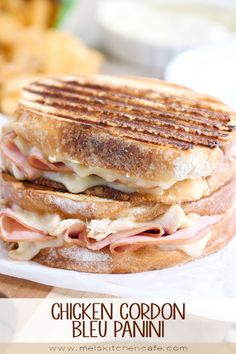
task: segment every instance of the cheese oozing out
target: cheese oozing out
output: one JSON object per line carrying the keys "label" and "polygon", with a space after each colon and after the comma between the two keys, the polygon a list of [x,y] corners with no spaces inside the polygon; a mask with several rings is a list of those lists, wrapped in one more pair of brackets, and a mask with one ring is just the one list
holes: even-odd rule
{"label": "cheese oozing out", "polygon": [[[69,192],[74,193],[79,193],[83,192],[87,189],[97,186],[105,186],[127,193],[132,193],[136,192],[141,193],[146,193],[154,195],[163,195],[166,191],[172,193],[172,188],[174,188],[173,193],[178,193],[179,190],[184,191],[186,195],[191,189],[191,198],[197,199],[204,195],[208,188],[205,178],[200,176],[197,178],[193,178],[190,172],[185,175],[177,176],[168,179],[153,181],[129,175],[130,174],[123,175],[117,172],[102,168],[82,165],[77,161],[60,159],[56,156],[47,156],[48,161],[53,163],[58,162],[62,162],[67,166],[71,167],[73,171],[68,173],[58,173],[47,171],[48,172],[42,171],[41,176],[50,180],[61,183],[66,187]],[[19,149],[24,155],[29,156],[31,152],[34,148],[30,147],[19,135],[14,140]],[[7,164],[7,169],[14,175],[16,179],[25,180],[24,176],[14,164]],[[186,183],[188,187],[184,188],[184,183]],[[187,194],[185,198],[189,198]],[[189,184],[191,185],[189,189]]]}
{"label": "cheese oozing out", "polygon": [[[22,209],[15,205],[13,209],[16,216],[26,224],[35,228],[44,231],[46,234],[57,237],[51,240],[45,241],[24,241],[18,242],[18,248],[9,251],[9,255],[12,259],[19,260],[30,260],[40,252],[43,248],[52,247],[58,247],[63,246],[64,242],[63,234],[70,226],[77,222],[83,222],[78,219],[61,219],[59,215],[55,214],[49,214],[41,215],[34,212],[30,212]],[[153,224],[153,221],[140,223],[136,222],[130,217],[113,220],[109,219],[96,219],[86,222],[88,237],[98,241],[102,240],[110,234],[131,229],[149,224]],[[179,229],[190,227],[201,217],[196,214],[190,214],[186,216],[182,208],[177,205],[173,205],[166,213],[158,217],[154,222],[160,224],[170,232],[171,232],[172,228]],[[207,243],[210,238],[210,234],[207,234],[207,236],[197,241],[186,244],[177,244],[173,246],[158,246],[161,248],[167,249],[171,251],[176,249],[181,250],[192,257],[197,257],[201,255],[204,250]]]}

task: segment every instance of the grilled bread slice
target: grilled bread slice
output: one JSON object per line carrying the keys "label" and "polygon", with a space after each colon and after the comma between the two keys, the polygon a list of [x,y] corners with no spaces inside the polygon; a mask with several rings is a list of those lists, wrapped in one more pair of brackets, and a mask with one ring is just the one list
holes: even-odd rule
{"label": "grilled bread slice", "polygon": [[[235,112],[215,98],[194,92],[187,88],[157,80],[97,76],[73,77],[45,78],[30,84],[23,90],[22,97],[12,126],[16,132],[29,146],[38,148],[47,158],[89,168],[92,174],[102,174],[104,179],[111,180],[128,188],[122,190],[124,199],[133,199],[169,203],[195,200],[209,194],[229,181],[235,173],[235,166],[231,166],[230,173],[219,173],[224,163],[233,160],[235,149]],[[101,187],[99,196],[105,196],[108,189]],[[211,175],[216,176],[213,184],[207,180]],[[186,198],[181,196],[187,189],[189,192]],[[110,184],[109,189],[118,189]],[[110,195],[115,194],[111,190]]]}
{"label": "grilled bread slice", "polygon": [[[181,205],[186,215],[193,213],[198,213],[202,215],[211,215],[215,218],[222,216],[216,223],[202,230],[201,239],[186,246],[180,245],[161,248],[154,245],[147,246],[121,254],[113,253],[108,247],[95,251],[73,243],[58,244],[53,241],[53,245],[45,246],[36,242],[20,242],[20,256],[25,257],[24,251],[28,256],[36,246],[38,252],[31,254],[34,260],[44,265],[54,267],[79,271],[99,273],[130,273],[156,269],[160,269],[181,264],[212,253],[217,251],[230,241],[236,231],[235,207],[236,179],[209,197],[204,198],[200,201]],[[53,215],[57,214],[64,218],[78,219],[87,222],[95,218],[101,219],[108,218],[114,219],[126,217],[131,217],[139,222],[154,220],[157,216],[166,212],[169,206],[153,204],[134,205],[129,202],[116,201],[83,195],[75,195],[42,187],[25,182],[19,182],[9,175],[4,174],[0,175],[0,184],[1,196],[8,207],[14,209],[17,204],[24,211],[29,211],[43,218],[45,213]],[[10,242],[11,252],[15,251],[16,243]]]}
{"label": "grilled bread slice", "polygon": [[[169,204],[158,203],[154,202],[150,203],[142,202],[119,201],[107,198],[100,198],[93,195],[79,194],[74,194],[70,193],[50,187],[42,186],[28,182],[19,181],[10,175],[3,172],[0,176],[0,196],[6,205],[10,207],[16,205],[23,209],[38,213],[56,213],[65,218],[79,218],[83,220],[100,219],[108,218],[113,219],[124,217],[132,217],[137,222],[143,222],[152,221],[160,215],[164,213],[170,208]],[[204,197],[197,201],[187,202],[179,204],[186,214],[193,213],[201,215],[213,215],[222,214],[231,207],[234,203],[236,195],[236,179],[233,179],[227,184],[216,191],[209,196]]]}
{"label": "grilled bread slice", "polygon": [[[140,79],[131,79],[97,76],[88,77],[66,77],[50,79],[42,79],[29,85],[24,89],[21,101],[16,114],[15,120],[11,123],[14,136],[10,143],[5,137],[5,150],[14,149],[13,144],[19,144],[28,155],[34,150],[50,163],[62,163],[72,171],[70,175],[40,173],[40,181],[47,184],[47,179],[56,183],[62,183],[67,190],[73,193],[87,192],[103,197],[140,202],[155,202],[169,204],[187,202],[209,195],[232,179],[236,173],[235,145],[235,114],[226,106],[216,99],[195,93],[188,89],[156,80]],[[4,170],[12,172],[7,166]]]}
{"label": "grilled bread slice", "polygon": [[[168,169],[172,170],[175,159],[183,157],[179,167],[189,165],[189,160],[192,159],[192,169],[200,169],[203,175],[207,174],[217,163],[222,151],[217,151],[234,138],[235,114],[225,105],[217,99],[204,95],[195,93],[189,89],[155,80],[145,82],[140,80],[98,76],[89,77],[66,77],[51,79],[41,79],[25,87],[16,116],[16,123],[17,132],[21,135],[32,145],[36,145],[47,155],[55,155],[88,165],[95,166],[143,178],[158,179],[160,175],[168,176]],[[203,165],[207,161],[209,166]]]}

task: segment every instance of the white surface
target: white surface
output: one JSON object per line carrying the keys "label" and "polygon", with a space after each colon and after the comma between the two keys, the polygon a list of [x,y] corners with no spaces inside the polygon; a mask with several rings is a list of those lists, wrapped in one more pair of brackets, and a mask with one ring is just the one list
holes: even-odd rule
{"label": "white surface", "polygon": [[209,45],[199,47],[185,52],[177,56],[168,66],[165,73],[165,78],[169,81],[188,86],[198,91],[210,94],[216,96],[236,110],[236,35],[233,39]]}
{"label": "white surface", "polygon": [[216,297],[236,297],[236,286],[235,282],[236,266],[236,237],[232,242],[221,251],[205,258],[177,267],[156,271],[133,274],[122,275],[118,274],[111,275],[99,274],[93,274],[71,271],[50,268],[31,262],[20,262],[9,260],[5,250],[0,246],[0,272],[9,275],[34,281],[54,286],[83,291],[102,293],[123,297],[174,297]]}

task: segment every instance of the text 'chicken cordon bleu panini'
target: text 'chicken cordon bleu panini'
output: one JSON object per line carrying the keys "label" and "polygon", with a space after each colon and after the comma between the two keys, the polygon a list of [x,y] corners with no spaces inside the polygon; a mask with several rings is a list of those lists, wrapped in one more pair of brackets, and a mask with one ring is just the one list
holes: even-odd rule
{"label": "text 'chicken cordon bleu panini'", "polygon": [[235,205],[236,185],[236,145],[235,114],[228,107],[218,100],[183,87],[156,80],[112,77],[107,76],[45,78],[30,84],[24,89],[15,117],[4,127],[1,140],[2,172],[0,178],[1,195],[4,205],[0,213],[0,234],[9,251],[9,257],[18,260],[33,260],[48,266],[88,272],[107,273],[130,273],[163,268],[180,264],[214,252],[223,247],[233,236],[236,231]]}

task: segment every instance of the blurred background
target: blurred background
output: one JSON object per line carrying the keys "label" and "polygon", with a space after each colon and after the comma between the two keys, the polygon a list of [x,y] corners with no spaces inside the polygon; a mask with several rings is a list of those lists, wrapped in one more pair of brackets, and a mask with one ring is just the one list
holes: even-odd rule
{"label": "blurred background", "polygon": [[236,0],[44,0],[0,0],[0,111],[7,115],[13,114],[19,98],[21,88],[29,82],[46,75],[100,73],[131,76],[139,75],[160,78],[186,85],[203,92],[216,95],[236,110]]}

